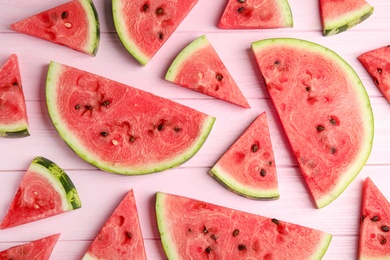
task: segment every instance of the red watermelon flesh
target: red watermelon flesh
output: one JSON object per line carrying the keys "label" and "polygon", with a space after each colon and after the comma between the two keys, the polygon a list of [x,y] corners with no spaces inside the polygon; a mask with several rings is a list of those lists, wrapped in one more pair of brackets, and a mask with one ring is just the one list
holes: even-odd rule
{"label": "red watermelon flesh", "polygon": [[209,203],[175,195],[159,192],[157,196],[156,206],[158,227],[164,249],[168,259],[321,259],[329,246],[332,236],[324,232],[275,219],[252,214],[216,205]]}
{"label": "red watermelon flesh", "polygon": [[169,68],[164,79],[189,89],[241,106],[245,108],[250,108],[249,104],[215,50],[207,39],[205,35],[202,36],[194,40],[179,53]]}
{"label": "red watermelon flesh", "polygon": [[390,238],[389,232],[390,228],[390,204],[381,192],[368,176],[364,181],[363,186],[363,191],[361,209],[361,217],[359,241],[359,259],[390,259],[390,250],[389,246]]}
{"label": "red watermelon flesh", "polygon": [[168,39],[196,4],[198,0],[114,0],[112,1],[113,9],[113,17],[116,30],[123,44],[128,51],[140,64],[145,65],[158,51]]}
{"label": "red watermelon flesh", "polygon": [[22,83],[17,54],[12,54],[0,69],[0,136],[11,137],[21,137],[29,135],[29,124],[28,122],[26,105],[22,87]]}
{"label": "red watermelon flesh", "polygon": [[146,255],[144,247],[143,239],[134,196],[132,189],[127,194],[104,225],[95,239],[89,248],[83,259],[134,259],[141,260],[146,259]]}
{"label": "red watermelon flesh", "polygon": [[381,92],[388,102],[390,102],[390,45],[383,47],[366,52],[360,55],[358,59],[362,64],[372,78],[375,84]]}
{"label": "red watermelon flesh", "polygon": [[262,112],[242,134],[236,141],[222,156],[216,163],[208,173],[230,190],[246,197],[256,199],[275,199],[279,197],[278,184],[275,162],[270,135],[266,113]]}
{"label": "red watermelon flesh", "polygon": [[99,43],[100,32],[98,16],[92,0],[74,0],[72,1],[42,12],[11,24],[11,29],[23,33],[49,41],[55,43],[66,46],[78,51],[92,55],[96,55]]}
{"label": "red watermelon flesh", "polygon": [[330,203],[340,195],[361,170],[370,155],[374,132],[372,112],[369,99],[360,79],[355,72],[342,58],[332,51],[315,43],[297,39],[268,39],[252,43],[252,49],[265,81],[266,86],[273,102],[309,190],[316,204],[320,208]]}
{"label": "red watermelon flesh", "polygon": [[49,260],[53,249],[57,242],[60,234],[53,235],[36,240],[27,243],[12,247],[6,250],[0,252],[0,260]]}
{"label": "red watermelon flesh", "polygon": [[287,0],[228,0],[227,5],[219,22],[219,28],[224,29],[267,29],[278,28],[293,27],[293,18],[289,4]]}

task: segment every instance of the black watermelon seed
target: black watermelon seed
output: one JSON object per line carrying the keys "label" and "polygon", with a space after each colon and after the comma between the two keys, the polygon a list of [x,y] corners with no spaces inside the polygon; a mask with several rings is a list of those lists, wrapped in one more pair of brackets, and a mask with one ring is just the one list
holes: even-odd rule
{"label": "black watermelon seed", "polygon": [[238,246],[238,250],[240,250],[241,251],[246,249],[246,246],[242,244],[239,244]]}
{"label": "black watermelon seed", "polygon": [[236,0],[240,3],[245,3],[246,0]]}
{"label": "black watermelon seed", "polygon": [[101,136],[106,137],[108,136],[108,133],[104,131],[103,130],[100,134]]}
{"label": "black watermelon seed", "polygon": [[307,90],[305,91],[310,91],[311,89],[309,86],[305,88]]}
{"label": "black watermelon seed", "polygon": [[382,231],[387,232],[389,232],[390,230],[390,228],[387,226],[383,226],[381,227]]}
{"label": "black watermelon seed", "polygon": [[279,224],[279,220],[278,220],[274,218],[273,217],[272,222],[277,225]]}
{"label": "black watermelon seed", "polygon": [[377,222],[379,219],[379,217],[377,216],[375,216],[370,219],[374,222]]}
{"label": "black watermelon seed", "polygon": [[243,7],[240,7],[240,9],[239,7],[237,11],[240,13],[243,12],[245,8]]}
{"label": "black watermelon seed", "polygon": [[16,81],[11,84],[14,86],[18,86],[19,85],[18,82],[16,82]]}
{"label": "black watermelon seed", "polygon": [[320,132],[326,129],[325,128],[325,127],[321,125],[318,125],[316,128],[318,132]]}
{"label": "black watermelon seed", "polygon": [[375,77],[373,77],[374,83],[377,85],[379,85],[379,82],[377,78]]}
{"label": "black watermelon seed", "polygon": [[216,73],[216,78],[218,81],[222,81],[223,77],[222,75],[218,73],[217,75]]}
{"label": "black watermelon seed", "polygon": [[77,104],[75,107],[76,111],[77,110],[81,108],[80,104]]}
{"label": "black watermelon seed", "polygon": [[162,32],[159,32],[158,35],[159,39],[162,40],[163,40],[164,36]]}
{"label": "black watermelon seed", "polygon": [[164,124],[162,123],[157,126],[157,130],[160,131],[164,129]]}
{"label": "black watermelon seed", "polygon": [[381,243],[382,244],[386,244],[388,242],[386,241],[388,240],[385,239],[381,240],[380,244]]}
{"label": "black watermelon seed", "polygon": [[87,106],[86,104],[85,109],[90,110],[92,110],[92,106],[88,105]]}
{"label": "black watermelon seed", "polygon": [[180,132],[181,130],[181,128],[177,127],[175,127],[174,130],[176,132]]}
{"label": "black watermelon seed", "polygon": [[217,238],[213,233],[211,236],[211,239],[216,240]]}
{"label": "black watermelon seed", "polygon": [[158,9],[157,7],[156,14],[161,15],[163,12],[163,8],[159,7]]}
{"label": "black watermelon seed", "polygon": [[381,68],[377,68],[378,73],[381,74],[382,74],[382,69]]}
{"label": "black watermelon seed", "polygon": [[260,171],[260,175],[263,177],[267,176],[266,175],[266,170],[265,169],[261,169]]}
{"label": "black watermelon seed", "polygon": [[102,106],[107,107],[110,103],[111,102],[107,100],[103,102],[102,101]]}
{"label": "black watermelon seed", "polygon": [[135,138],[132,134],[129,139],[130,143],[133,143],[135,140]]}
{"label": "black watermelon seed", "polygon": [[331,154],[335,154],[336,152],[337,151],[335,147],[331,147]]}
{"label": "black watermelon seed", "polygon": [[142,9],[145,13],[149,8],[149,5],[145,3],[142,8]]}
{"label": "black watermelon seed", "polygon": [[253,144],[251,148],[252,152],[257,152],[259,148],[260,147],[256,144]]}
{"label": "black watermelon seed", "polygon": [[127,230],[126,235],[130,240],[132,238],[132,234],[128,231]]}
{"label": "black watermelon seed", "polygon": [[209,232],[207,228],[205,227],[204,226],[203,233],[206,234]]}
{"label": "black watermelon seed", "polygon": [[280,60],[279,62],[278,60],[274,62],[274,66],[275,64],[276,66],[280,64]]}
{"label": "black watermelon seed", "polygon": [[206,253],[210,253],[211,251],[211,247],[208,247],[205,249]]}
{"label": "black watermelon seed", "polygon": [[62,11],[61,17],[62,19],[66,19],[68,17],[69,13],[65,11],[63,13]]}
{"label": "black watermelon seed", "polygon": [[232,234],[233,234],[234,238],[235,237],[239,235],[239,230],[237,229],[235,229]]}

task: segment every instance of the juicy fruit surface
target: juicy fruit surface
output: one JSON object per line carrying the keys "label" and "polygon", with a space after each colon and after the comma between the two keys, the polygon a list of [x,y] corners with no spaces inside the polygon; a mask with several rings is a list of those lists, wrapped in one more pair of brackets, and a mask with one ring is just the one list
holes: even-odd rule
{"label": "juicy fruit surface", "polygon": [[212,117],[174,102],[102,77],[80,70],[60,64],[52,62],[49,69],[46,89],[47,103],[51,119],[61,136],[74,151],[85,160],[98,167],[107,171],[124,174],[141,174],[164,170],[179,165],[194,155],[202,145],[211,130],[214,121]]}
{"label": "juicy fruit surface", "polygon": [[13,134],[20,136],[29,136],[28,127],[28,120],[25,100],[22,88],[22,84],[18,61],[17,55],[13,54],[7,59],[5,64],[0,69],[0,136],[9,136]]}
{"label": "juicy fruit surface", "polygon": [[138,216],[136,204],[132,189],[121,202],[104,225],[91,245],[83,259],[135,259],[139,260],[146,259],[146,255],[144,247],[140,224]]}
{"label": "juicy fruit surface", "polygon": [[359,78],[349,65],[336,54],[323,46],[297,39],[268,39],[251,44],[252,48],[267,88],[281,120],[284,129],[298,162],[304,178],[318,208],[323,207],[339,196],[360,171],[368,158],[371,151],[373,136],[373,115],[367,94]]}
{"label": "juicy fruit surface", "polygon": [[207,39],[205,35],[203,35],[192,42],[180,52],[168,70],[165,79],[184,87],[210,96],[236,104],[245,108],[249,108],[250,107],[246,99],[241,92],[239,88],[215,50]]}
{"label": "juicy fruit surface", "polygon": [[375,84],[381,92],[388,102],[390,102],[390,45],[388,45],[362,54],[357,58],[362,64],[372,78]]}
{"label": "juicy fruit surface", "polygon": [[210,171],[211,175],[218,180],[230,190],[246,197],[257,199],[275,198],[279,197],[277,174],[272,146],[266,113],[262,112],[252,123],[228,150],[223,155],[217,162]]}
{"label": "juicy fruit surface", "polygon": [[290,27],[293,27],[293,20],[291,10],[287,0],[244,0],[240,1],[234,0],[229,0],[222,16],[219,22],[219,28],[226,29],[266,29]]}
{"label": "juicy fruit surface", "polygon": [[0,252],[0,259],[9,260],[13,259],[18,260],[30,259],[49,260],[53,249],[57,242],[60,234],[57,234],[46,237],[24,244],[12,247],[6,250]]}
{"label": "juicy fruit surface", "polygon": [[165,252],[169,259],[298,259],[320,259],[326,251],[331,239],[331,235],[317,230],[265,217],[255,215],[180,196],[158,192],[156,206],[158,226]]}
{"label": "juicy fruit surface", "polygon": [[64,45],[71,48],[91,55],[95,55],[98,49],[100,33],[98,16],[92,1],[90,0],[75,0],[42,12],[17,22],[11,25],[11,29],[59,44]]}
{"label": "juicy fruit surface", "polygon": [[113,0],[113,14],[116,30],[122,42],[128,51],[144,66],[157,52],[168,39],[178,26],[192,9],[199,0],[156,0],[152,1],[142,0]]}
{"label": "juicy fruit surface", "polygon": [[366,178],[363,185],[363,190],[361,210],[361,219],[359,241],[359,259],[386,259],[390,258],[390,249],[388,246],[390,239],[389,231],[390,223],[390,205],[388,201],[381,192],[375,185],[370,178]]}

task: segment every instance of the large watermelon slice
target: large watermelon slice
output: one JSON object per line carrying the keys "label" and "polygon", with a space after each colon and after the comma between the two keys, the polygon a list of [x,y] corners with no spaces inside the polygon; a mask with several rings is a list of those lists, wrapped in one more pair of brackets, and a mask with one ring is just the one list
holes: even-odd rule
{"label": "large watermelon slice", "polygon": [[367,71],[372,78],[375,84],[387,100],[390,103],[390,45],[387,46],[381,47],[364,53],[357,57],[359,61],[360,61]]}
{"label": "large watermelon slice", "polygon": [[228,0],[227,5],[219,22],[219,28],[224,29],[265,29],[280,28],[293,27],[293,16],[289,4],[287,0]]}
{"label": "large watermelon slice", "polygon": [[146,259],[146,256],[136,204],[133,192],[133,190],[130,190],[118,206],[104,225],[95,239],[88,249],[87,252],[83,258],[83,260],[92,259],[134,259],[141,260]]}
{"label": "large watermelon slice", "polygon": [[274,199],[279,198],[278,183],[275,162],[266,113],[262,112],[242,134],[236,141],[222,156],[211,169],[208,173],[230,190],[246,197],[256,199]]}
{"label": "large watermelon slice", "polygon": [[142,65],[146,65],[148,61],[152,58],[168,39],[196,4],[199,0],[152,0],[148,1],[144,0],[112,0],[113,17],[116,30],[119,36],[121,41],[129,53]]}
{"label": "large watermelon slice", "polygon": [[330,203],[342,193],[363,167],[371,152],[374,130],[373,116],[368,96],[365,89],[356,73],[342,58],[332,51],[315,43],[297,39],[285,39],[266,39],[252,44],[252,49],[270,95],[292,148],[293,152],[297,159],[307,185],[316,204],[320,208]]}
{"label": "large watermelon slice", "polygon": [[359,259],[390,259],[390,250],[389,246],[390,240],[390,204],[381,192],[375,185],[369,177],[364,180],[361,210],[361,219],[359,241]]}
{"label": "large watermelon slice", "polygon": [[19,68],[18,59],[16,54],[12,54],[0,69],[0,136],[11,137],[20,137],[29,136],[29,126],[26,105],[22,87],[22,82]]}
{"label": "large watermelon slice", "polygon": [[325,253],[330,243],[332,236],[320,231],[271,218],[256,215],[184,197],[159,192],[157,195],[156,206],[158,227],[165,252],[169,259],[320,259]]}
{"label": "large watermelon slice", "polygon": [[13,30],[33,36],[55,43],[69,47],[78,51],[92,55],[96,55],[98,48],[100,36],[100,29],[98,16],[92,0],[74,0],[72,1],[42,12],[29,17],[12,24],[11,27]]}
{"label": "large watermelon slice", "polygon": [[58,132],[68,145],[83,159],[101,169],[111,172],[123,174],[141,174],[164,170],[179,165],[193,156],[203,144],[212,128],[215,118],[174,102],[93,74],[51,61],[47,77],[46,92],[47,104],[50,116]]}
{"label": "large watermelon slice", "polygon": [[3,260],[49,260],[51,254],[53,249],[57,242],[60,234],[57,234],[46,237],[23,244],[12,247],[6,250],[0,252],[0,259]]}
{"label": "large watermelon slice", "polygon": [[320,9],[321,19],[323,30],[323,36],[329,36],[334,35],[345,31],[357,25],[368,18],[373,12],[375,9],[364,0],[321,0],[319,1]]}
{"label": "large watermelon slice", "polygon": [[81,207],[80,198],[74,185],[66,173],[57,165],[51,161],[43,157],[35,157],[20,183],[18,190],[11,204],[7,214],[0,225],[0,229],[4,229],[38,220],[73,210]]}
{"label": "large watermelon slice", "polygon": [[203,35],[193,41],[180,52],[169,68],[164,79],[189,89],[226,101],[236,104],[245,108],[249,108],[250,107],[245,97],[244,97],[236,83],[228,71],[215,50],[204,35]]}

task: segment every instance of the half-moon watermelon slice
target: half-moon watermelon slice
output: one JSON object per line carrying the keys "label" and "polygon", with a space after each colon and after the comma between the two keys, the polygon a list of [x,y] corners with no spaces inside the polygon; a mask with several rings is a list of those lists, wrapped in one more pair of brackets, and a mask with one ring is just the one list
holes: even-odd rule
{"label": "half-moon watermelon slice", "polygon": [[321,19],[323,30],[323,36],[329,36],[334,35],[345,31],[357,25],[367,19],[374,12],[374,8],[364,0],[320,0],[319,4],[320,6],[320,11]]}
{"label": "half-moon watermelon slice", "polygon": [[52,61],[48,71],[46,87],[46,97],[49,114],[54,125],[63,139],[81,158],[103,170],[120,174],[142,174],[160,171],[177,166],[188,160],[198,151],[205,141],[212,128],[215,118],[172,101],[91,73],[57,63]]}
{"label": "half-moon watermelon slice", "polygon": [[252,44],[252,49],[268,90],[300,168],[309,190],[318,208],[324,207],[340,195],[361,170],[370,155],[374,132],[374,121],[369,99],[362,83],[355,71],[337,54],[323,46],[307,41],[296,39],[277,38],[261,40]]}
{"label": "half-moon watermelon slice", "polygon": [[180,52],[171,65],[168,70],[165,77],[166,80],[195,91],[247,108],[250,107],[247,101],[234,80],[228,71],[215,50],[207,39],[205,35],[202,36],[194,40]]}
{"label": "half-moon watermelon slice", "polygon": [[91,55],[96,55],[98,48],[100,37],[100,33],[99,18],[92,0],[74,0],[72,1],[34,15],[19,21],[11,24],[11,29],[58,44],[63,45],[78,51]]}
{"label": "half-moon watermelon slice", "polygon": [[69,177],[60,167],[51,161],[43,157],[35,157],[21,181],[17,192],[6,215],[0,225],[0,229],[4,229],[20,225],[56,215],[73,210],[77,209],[81,207],[81,202],[77,190]]}
{"label": "half-moon watermelon slice", "polygon": [[365,68],[373,80],[378,89],[379,89],[388,102],[390,102],[390,45],[382,47],[364,53],[359,56],[358,55],[358,59]]}
{"label": "half-moon watermelon slice", "polygon": [[293,18],[290,6],[287,0],[228,0],[227,5],[219,22],[219,28],[224,29],[263,29],[284,28],[293,27]]}
{"label": "half-moon watermelon slice", "polygon": [[277,175],[274,157],[266,113],[262,112],[242,134],[236,141],[222,156],[211,169],[208,173],[229,190],[246,197],[254,199],[275,199],[279,198],[278,184]]}
{"label": "half-moon watermelon slice", "polygon": [[29,136],[29,126],[26,105],[22,87],[22,83],[17,54],[12,54],[0,69],[0,136],[7,137],[22,137]]}
{"label": "half-moon watermelon slice", "polygon": [[53,249],[57,242],[60,234],[57,234],[35,240],[28,243],[23,244],[12,247],[6,250],[0,252],[0,259],[5,260],[49,260],[52,253]]}
{"label": "half-moon watermelon slice", "polygon": [[168,259],[321,259],[325,253],[331,241],[332,235],[321,231],[271,218],[252,214],[176,195],[158,192],[156,202],[157,221],[163,247]]}
{"label": "half-moon watermelon slice", "polygon": [[364,181],[362,194],[361,215],[359,242],[359,259],[390,259],[390,250],[389,246],[390,240],[390,204],[378,188],[368,176]]}
{"label": "half-moon watermelon slice", "polygon": [[116,30],[122,43],[130,54],[142,65],[146,65],[149,61],[158,51],[168,39],[196,4],[198,0],[135,0],[112,0],[113,17]]}
{"label": "half-moon watermelon slice", "polygon": [[133,190],[130,190],[118,206],[104,225],[88,249],[82,260],[94,259],[133,259],[142,260],[147,259],[146,256],[142,234],[135,200]]}

